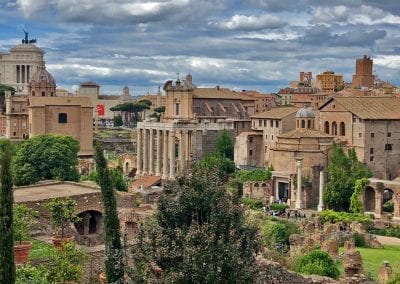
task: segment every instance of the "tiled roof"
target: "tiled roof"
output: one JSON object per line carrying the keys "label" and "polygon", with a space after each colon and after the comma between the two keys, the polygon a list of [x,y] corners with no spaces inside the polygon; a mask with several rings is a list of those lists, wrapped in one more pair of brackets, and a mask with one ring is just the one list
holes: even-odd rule
{"label": "tiled roof", "polygon": [[254,101],[254,99],[246,95],[234,92],[227,88],[194,88],[193,93],[195,98],[206,99],[223,99],[244,100],[250,100]]}
{"label": "tiled roof", "polygon": [[142,187],[143,185],[143,189],[148,189],[148,188],[161,182],[161,178],[157,176],[145,175],[143,176],[142,176],[138,179],[132,182],[129,187],[129,191],[132,191],[139,190],[141,185]]}
{"label": "tiled roof", "polygon": [[333,136],[329,135],[313,129],[299,128],[298,128],[280,135],[277,137],[282,138],[330,138],[328,137],[333,138]]}
{"label": "tiled roof", "polygon": [[[400,120],[400,98],[392,97],[337,97],[333,99],[349,111],[357,116],[362,119],[368,119],[385,120],[389,119]],[[322,110],[324,106],[328,104],[332,99],[319,108]]]}
{"label": "tiled roof", "polygon": [[265,118],[280,119],[289,115],[295,113],[299,110],[299,108],[293,107],[280,107],[278,108],[274,108],[270,110],[260,113],[252,115],[251,118]]}

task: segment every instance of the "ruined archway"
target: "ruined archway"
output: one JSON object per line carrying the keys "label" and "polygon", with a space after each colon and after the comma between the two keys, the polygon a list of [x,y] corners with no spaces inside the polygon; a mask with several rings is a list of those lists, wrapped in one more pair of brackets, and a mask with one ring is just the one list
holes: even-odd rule
{"label": "ruined archway", "polygon": [[382,197],[382,211],[386,213],[393,213],[394,209],[394,203],[393,199],[394,193],[390,188],[386,188],[383,190]]}
{"label": "ruined archway", "polygon": [[368,186],[365,188],[364,195],[364,211],[369,212],[375,212],[375,191],[372,187]]}
{"label": "ruined archway", "polygon": [[75,228],[78,234],[77,239],[78,243],[86,245],[91,246],[98,244],[102,242],[103,226],[103,217],[101,212],[93,210],[90,210],[79,213],[78,216],[81,221],[74,223]]}

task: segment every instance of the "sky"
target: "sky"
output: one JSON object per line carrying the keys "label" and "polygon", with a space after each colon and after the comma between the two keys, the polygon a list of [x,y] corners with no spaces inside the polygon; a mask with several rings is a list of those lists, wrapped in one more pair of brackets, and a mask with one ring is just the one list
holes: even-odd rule
{"label": "sky", "polygon": [[374,59],[374,71],[382,79],[400,86],[400,0],[189,0],[0,0],[0,53],[21,42],[24,35],[22,29],[28,30],[31,38],[36,38],[38,46],[44,49],[47,69],[53,74],[59,87],[73,91],[84,81],[95,81],[101,85],[101,94],[121,95],[123,86],[128,85],[132,95],[142,95],[148,92],[153,93],[168,80],[183,77],[190,72],[195,85],[213,87],[218,85],[236,90],[256,90],[260,92],[277,92],[294,80],[298,80],[300,71],[312,71],[314,76],[319,73],[328,70],[343,74],[345,81],[350,82],[355,68],[355,60],[366,54]]}

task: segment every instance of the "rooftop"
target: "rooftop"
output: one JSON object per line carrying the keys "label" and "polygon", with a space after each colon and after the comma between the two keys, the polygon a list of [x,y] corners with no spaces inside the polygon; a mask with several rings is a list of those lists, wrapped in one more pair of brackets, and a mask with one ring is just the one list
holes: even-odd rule
{"label": "rooftop", "polygon": [[331,99],[319,108],[323,111],[324,107],[334,100],[341,105],[346,109],[357,116],[362,119],[381,120],[400,120],[400,98],[385,96],[387,97],[336,97]]}
{"label": "rooftop", "polygon": [[265,118],[280,119],[297,112],[300,109],[296,107],[280,107],[278,108],[274,108],[270,110],[260,113],[256,114],[251,116],[251,118]]}
{"label": "rooftop", "polygon": [[247,95],[237,93],[227,88],[224,88],[216,87],[214,88],[196,88],[193,90],[194,98],[205,99],[221,99],[242,100],[247,100],[254,101],[254,98],[252,98]]}
{"label": "rooftop", "polygon": [[89,185],[81,183],[68,182],[50,181],[45,182],[29,186],[17,187],[14,188],[14,198],[15,202],[20,202],[37,201],[50,199],[55,198],[62,198],[81,195],[83,194],[98,193],[100,192],[100,188],[95,185]]}
{"label": "rooftop", "polygon": [[302,128],[298,128],[280,135],[277,137],[282,138],[297,138],[295,139],[302,138],[333,138],[333,136],[329,135],[313,129]]}

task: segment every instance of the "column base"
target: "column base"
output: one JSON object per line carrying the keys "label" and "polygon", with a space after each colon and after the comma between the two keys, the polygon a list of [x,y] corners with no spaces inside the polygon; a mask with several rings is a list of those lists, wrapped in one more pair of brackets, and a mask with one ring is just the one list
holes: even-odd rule
{"label": "column base", "polygon": [[300,201],[296,201],[295,208],[296,209],[303,209],[303,203]]}
{"label": "column base", "polygon": [[160,172],[156,172],[155,175],[156,176],[161,176],[161,173]]}
{"label": "column base", "polygon": [[318,209],[317,207],[319,213],[320,212],[321,212],[325,209],[323,205],[318,205]]}
{"label": "column base", "polygon": [[170,177],[166,174],[163,174],[162,177],[163,180],[168,180],[169,178]]}
{"label": "column base", "polygon": [[173,175],[171,176],[170,174],[169,179],[170,180],[175,180],[176,177]]}
{"label": "column base", "polygon": [[154,175],[154,172],[150,171],[149,170],[148,175]]}
{"label": "column base", "polygon": [[141,176],[142,175],[142,171],[139,171],[137,170],[135,175],[137,176]]}

